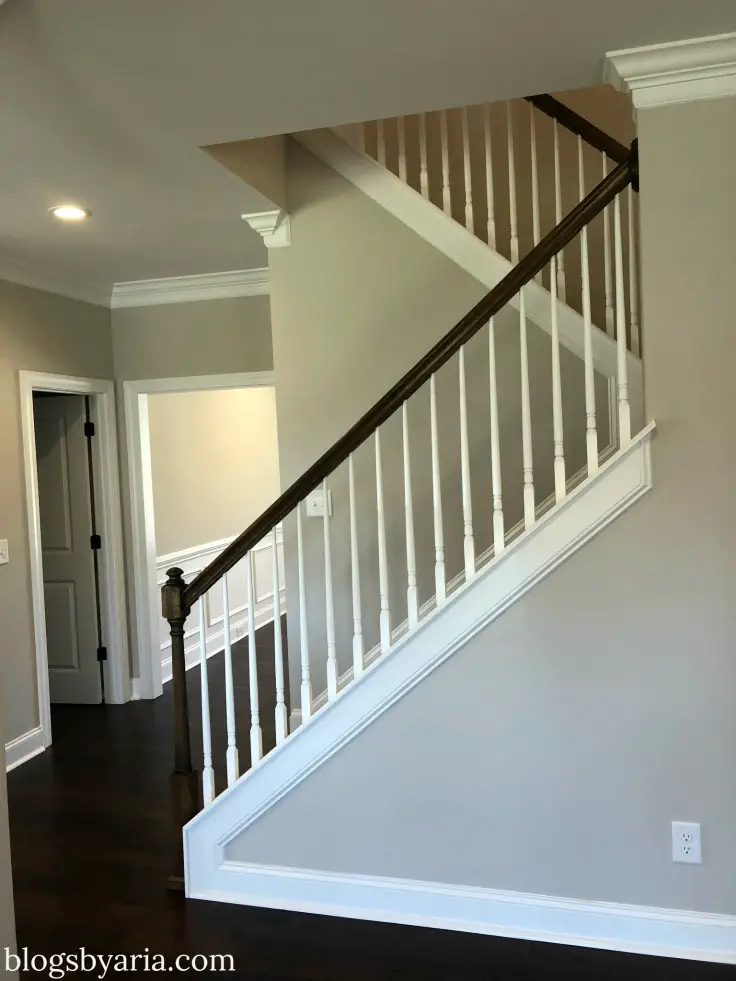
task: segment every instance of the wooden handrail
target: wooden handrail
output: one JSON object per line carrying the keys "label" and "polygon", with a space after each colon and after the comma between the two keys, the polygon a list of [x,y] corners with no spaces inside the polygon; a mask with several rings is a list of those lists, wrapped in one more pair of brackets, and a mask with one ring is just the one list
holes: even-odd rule
{"label": "wooden handrail", "polygon": [[604,152],[614,161],[619,164],[626,162],[630,154],[628,149],[596,126],[552,96],[545,94],[526,97],[526,100],[542,112],[555,120],[598,150]]}
{"label": "wooden handrail", "polygon": [[185,588],[183,600],[189,608],[231,569],[380,426],[476,333],[497,314],[567,245],[630,183],[636,184],[638,169],[637,147],[635,142],[625,160],[600,183],[548,234],[450,331],[365,414],[258,518]]}

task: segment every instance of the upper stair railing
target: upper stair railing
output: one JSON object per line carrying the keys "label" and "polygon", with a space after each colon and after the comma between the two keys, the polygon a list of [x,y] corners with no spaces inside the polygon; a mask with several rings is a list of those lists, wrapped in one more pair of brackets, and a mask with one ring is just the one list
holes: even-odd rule
{"label": "upper stair railing", "polygon": [[[404,182],[514,264],[586,196],[599,180],[627,158],[628,149],[552,96],[540,95],[525,99],[417,114],[340,127],[336,132]],[[606,209],[587,231],[592,273],[590,292],[593,323],[615,338],[611,209]],[[630,349],[639,354],[635,194],[627,194],[622,216],[627,318]],[[582,314],[582,274],[579,252],[562,250],[556,259],[557,296]],[[547,272],[541,272],[538,280],[549,288]]]}
{"label": "upper stair railing", "polygon": [[[171,887],[182,885],[181,827],[199,811],[202,791],[205,807],[216,795],[206,658],[205,597],[222,591],[224,618],[226,730],[225,772],[228,786],[237,780],[246,758],[253,767],[270,747],[287,739],[287,712],[281,628],[281,569],[276,546],[277,529],[284,522],[293,543],[296,573],[288,604],[300,642],[302,723],[308,722],[316,710],[310,675],[315,664],[325,668],[327,702],[360,676],[370,656],[383,655],[398,641],[392,622],[390,583],[401,574],[406,634],[420,625],[429,605],[420,606],[418,581],[434,583],[433,607],[443,605],[454,585],[448,581],[445,552],[462,535],[462,581],[469,583],[481,567],[514,546],[516,532],[531,528],[539,517],[547,488],[551,507],[565,501],[575,469],[566,448],[566,376],[561,369],[558,290],[559,257],[574,242],[579,243],[584,339],[584,398],[579,415],[582,475],[594,476],[600,463],[590,291],[592,263],[587,230],[606,209],[611,209],[613,302],[617,342],[616,414],[619,448],[631,442],[622,196],[637,183],[637,152],[635,142],[620,163],[527,253],[491,291],[243,533],[187,585],[179,568],[170,569],[162,593],[163,616],[169,621],[172,644],[175,756],[172,786],[177,858]],[[263,689],[259,687],[254,618],[253,551],[266,536],[272,536],[274,631],[274,702],[263,716]],[[228,576],[243,562],[248,592],[248,667],[247,746],[239,746],[228,605]],[[551,289],[544,314],[550,318],[551,345],[546,354],[545,381],[551,377],[551,408],[535,416],[534,388],[539,382],[529,373],[531,330],[536,330],[526,309],[530,282],[543,273]],[[449,370],[459,396],[459,427],[452,446],[459,444],[459,467],[450,474],[461,483],[461,516],[451,524],[442,497],[450,476],[441,468],[438,392]],[[518,421],[522,447],[521,466],[503,468],[502,423],[499,414],[499,387],[507,380],[496,373],[498,357],[511,333],[518,352]],[[203,779],[193,769],[185,670],[184,625],[196,606],[200,625]],[[472,461],[468,433],[479,409],[470,418],[466,383],[479,357],[475,346],[466,360],[466,346],[483,342],[486,390],[483,399],[490,425],[481,442],[489,456],[490,484],[473,502],[471,483],[481,466],[476,445]],[[336,546],[344,549],[350,584],[350,635],[342,661],[350,660],[353,681],[340,678],[334,595],[333,558]],[[323,582],[306,576],[302,502],[319,487],[325,493],[322,526]],[[375,530],[377,562],[369,568],[360,546],[366,512],[357,507],[356,472],[367,440],[376,484],[370,527]],[[397,503],[384,497],[384,476],[391,461],[401,476],[400,524],[406,564],[398,571],[388,566],[386,507]],[[343,542],[334,538],[329,507],[330,478],[346,463],[346,492],[340,502],[348,519]],[[431,570],[418,567],[420,539],[415,540],[416,503],[428,504],[432,531]],[[318,594],[324,646],[318,663],[310,639],[310,616]],[[425,485],[418,479],[417,421],[427,430],[428,478]],[[492,548],[479,555],[473,506],[476,516],[492,524]],[[533,425],[539,420],[545,443],[550,414],[549,447],[549,475],[536,456],[540,438]],[[392,444],[392,417],[400,411],[400,439]],[[369,625],[378,639],[376,652],[365,651]],[[378,581],[371,607],[363,603],[373,576]],[[517,502],[523,516],[515,530],[510,519]],[[609,405],[600,415],[608,420]]]}

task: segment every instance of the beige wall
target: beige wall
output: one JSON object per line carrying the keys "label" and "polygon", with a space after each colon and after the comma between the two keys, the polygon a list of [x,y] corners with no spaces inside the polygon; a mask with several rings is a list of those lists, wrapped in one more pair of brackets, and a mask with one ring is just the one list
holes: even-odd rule
{"label": "beige wall", "polygon": [[[288,145],[287,178],[292,218],[292,246],[271,252],[272,312],[282,487],[288,487],[468,311],[486,290],[439,252],[296,143]],[[496,320],[502,461],[507,528],[522,518],[522,485],[518,314],[508,310]],[[492,543],[487,331],[483,331],[467,345],[469,423],[476,545],[479,553]],[[446,562],[448,580],[462,569],[462,525],[457,358],[438,373],[437,384]],[[424,388],[409,403],[414,514],[420,603],[434,594],[434,579],[428,390]],[[382,429],[381,441],[389,565],[390,604],[394,626],[406,618],[406,556],[400,416],[394,416]],[[372,439],[355,453],[358,530],[366,650],[378,643],[378,578],[375,459]],[[331,532],[338,662],[342,671],[350,665],[352,627],[347,468],[344,464],[329,480],[333,501]],[[551,353],[548,335],[530,324],[529,339],[536,482],[539,502],[552,491]],[[325,687],[324,545],[321,520],[304,519],[310,649],[315,695]],[[584,460],[583,372],[580,360],[563,351],[565,430],[569,474],[577,472]],[[284,523],[291,692],[299,692],[299,636],[294,517]],[[607,403],[602,379],[598,380],[599,407]],[[601,412],[601,447],[609,439]]]}
{"label": "beige wall", "polygon": [[269,303],[268,295],[130,308],[113,310],[111,315],[115,374],[117,380],[189,376],[247,371],[269,370],[272,366]]}
{"label": "beige wall", "polygon": [[0,457],[3,461],[3,472],[0,481],[0,536],[9,540],[10,564],[0,567],[0,622],[3,626],[0,642],[0,680],[5,692],[3,715],[5,743],[39,725],[37,704],[25,489],[22,453],[18,371],[23,369],[97,378],[113,378],[108,310],[52,294],[0,281]]}
{"label": "beige wall", "polygon": [[264,387],[150,395],[148,404],[157,554],[166,554],[239,534],[277,498],[280,490],[274,388]]}
{"label": "beige wall", "polygon": [[[645,110],[640,115],[642,258],[647,416],[657,420],[652,492],[545,580],[257,824],[232,850],[249,861],[479,885],[579,898],[736,914],[736,784],[733,779],[733,748],[736,743],[736,614],[732,595],[736,578],[736,513],[733,506],[736,336],[733,229],[736,225],[733,161],[736,150],[736,99]],[[702,822],[704,865],[678,866],[670,858],[670,822],[674,819]]]}

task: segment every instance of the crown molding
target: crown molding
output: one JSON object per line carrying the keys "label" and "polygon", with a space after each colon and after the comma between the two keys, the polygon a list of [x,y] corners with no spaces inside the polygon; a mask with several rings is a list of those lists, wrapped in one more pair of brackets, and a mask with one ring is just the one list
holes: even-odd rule
{"label": "crown molding", "polygon": [[238,297],[243,297],[268,294],[270,289],[268,268],[258,268],[205,274],[117,283],[113,286],[110,304],[112,309]]}
{"label": "crown molding", "polygon": [[636,109],[641,109],[732,96],[736,95],[736,34],[732,33],[611,52],[607,54],[604,70],[604,81],[622,91],[630,92]]}
{"label": "crown molding", "polygon": [[280,209],[263,212],[246,214],[241,215],[242,220],[246,221],[252,229],[260,234],[267,248],[285,247],[291,245],[290,228],[290,220],[288,214]]}
{"label": "crown molding", "polygon": [[110,303],[110,286],[79,280],[59,271],[21,261],[9,256],[0,254],[0,279],[20,285],[88,303],[109,307]]}

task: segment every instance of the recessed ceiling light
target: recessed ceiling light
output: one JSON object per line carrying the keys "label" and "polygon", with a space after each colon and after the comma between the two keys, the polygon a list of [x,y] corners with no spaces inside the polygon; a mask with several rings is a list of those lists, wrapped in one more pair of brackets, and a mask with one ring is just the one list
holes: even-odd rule
{"label": "recessed ceiling light", "polygon": [[78,206],[69,204],[65,204],[49,208],[52,215],[60,220],[70,222],[77,222],[82,221],[90,217],[91,212]]}

